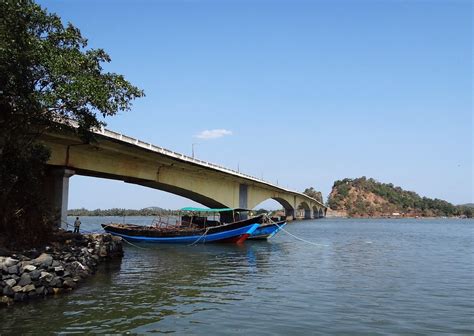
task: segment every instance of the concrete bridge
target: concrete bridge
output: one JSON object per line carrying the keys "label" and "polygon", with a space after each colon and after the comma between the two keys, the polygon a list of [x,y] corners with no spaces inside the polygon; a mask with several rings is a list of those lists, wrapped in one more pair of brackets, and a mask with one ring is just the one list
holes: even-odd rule
{"label": "concrete bridge", "polygon": [[75,174],[79,175],[113,179],[161,190],[185,197],[208,207],[219,208],[223,207],[252,209],[265,200],[273,199],[280,203],[284,209],[288,220],[296,218],[319,218],[325,216],[326,208],[322,203],[301,193],[289,190],[243,173],[181,154],[105,129],[94,131],[94,140],[89,143],[82,142],[74,132],[43,134],[41,140],[51,151],[48,173],[46,179],[46,194],[49,195],[51,204],[61,213],[61,220],[66,222],[69,182],[69,178]]}

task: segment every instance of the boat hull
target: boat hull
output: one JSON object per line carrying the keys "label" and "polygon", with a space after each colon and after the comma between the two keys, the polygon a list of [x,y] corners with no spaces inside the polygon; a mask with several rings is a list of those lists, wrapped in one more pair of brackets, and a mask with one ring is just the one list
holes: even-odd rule
{"label": "boat hull", "polygon": [[276,222],[278,223],[268,224],[262,224],[252,233],[248,239],[257,240],[264,240],[272,238],[275,234],[279,232],[286,224],[286,221]]}
{"label": "boat hull", "polygon": [[138,242],[157,243],[186,244],[223,242],[236,243],[242,243],[259,227],[261,218],[254,219],[231,223],[204,229],[190,230],[174,230],[160,229],[149,227],[128,224],[102,224],[105,231],[114,235],[122,237],[128,241]]}

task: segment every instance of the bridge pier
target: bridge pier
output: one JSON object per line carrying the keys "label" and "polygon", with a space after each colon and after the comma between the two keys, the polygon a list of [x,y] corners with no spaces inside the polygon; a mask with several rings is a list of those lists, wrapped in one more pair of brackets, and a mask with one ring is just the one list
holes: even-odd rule
{"label": "bridge pier", "polygon": [[45,194],[50,205],[57,217],[55,217],[55,223],[57,227],[66,227],[65,223],[67,222],[68,199],[69,187],[69,178],[75,174],[75,171],[65,168],[52,168],[47,171],[44,187]]}
{"label": "bridge pier", "polygon": [[291,221],[289,220],[294,220],[295,218],[295,210],[293,209],[286,209],[285,207],[285,212],[286,220]]}
{"label": "bridge pier", "polygon": [[[240,184],[239,187],[239,206],[240,208],[247,209],[248,207],[248,185],[244,184]],[[240,220],[241,218],[241,220],[249,218],[248,217],[248,213],[242,213]]]}

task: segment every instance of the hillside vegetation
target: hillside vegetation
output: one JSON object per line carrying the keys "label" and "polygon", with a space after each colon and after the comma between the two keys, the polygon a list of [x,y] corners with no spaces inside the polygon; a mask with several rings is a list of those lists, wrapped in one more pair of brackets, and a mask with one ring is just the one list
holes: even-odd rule
{"label": "hillside vegetation", "polygon": [[408,216],[412,217],[417,216],[431,217],[436,216],[461,216],[472,217],[472,208],[460,206],[456,206],[444,200],[422,197],[412,191],[407,191],[390,183],[381,183],[371,178],[361,177],[362,178],[351,179],[347,178],[342,180],[335,181],[331,192],[328,199],[328,205],[331,209],[346,212],[348,216],[358,217],[375,216]]}

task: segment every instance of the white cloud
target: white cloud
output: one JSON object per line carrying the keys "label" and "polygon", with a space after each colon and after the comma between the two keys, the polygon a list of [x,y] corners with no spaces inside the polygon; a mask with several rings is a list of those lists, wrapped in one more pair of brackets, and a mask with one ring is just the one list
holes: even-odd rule
{"label": "white cloud", "polygon": [[215,129],[213,130],[205,130],[196,135],[197,138],[208,140],[206,139],[213,139],[222,137],[226,135],[232,135],[232,131],[224,129]]}

